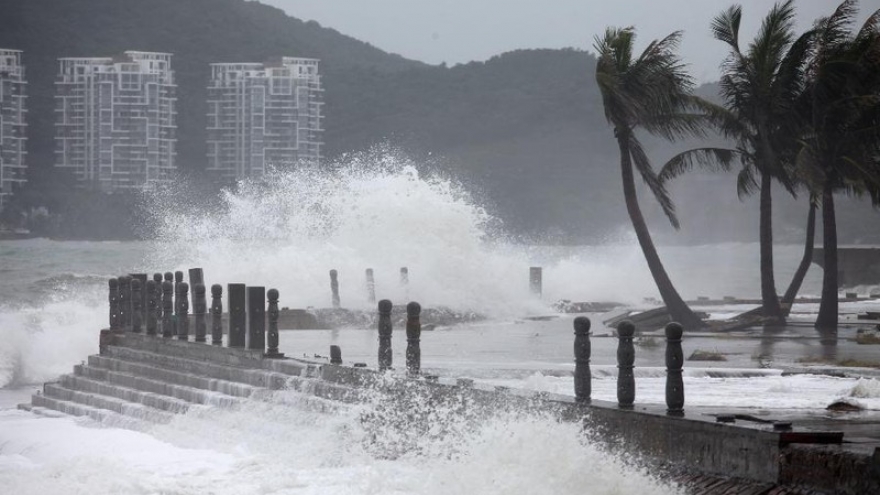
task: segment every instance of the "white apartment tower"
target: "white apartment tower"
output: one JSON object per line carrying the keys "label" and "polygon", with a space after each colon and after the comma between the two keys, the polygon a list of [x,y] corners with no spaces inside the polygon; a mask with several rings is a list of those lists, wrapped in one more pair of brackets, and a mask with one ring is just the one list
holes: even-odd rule
{"label": "white apartment tower", "polygon": [[119,58],[59,58],[60,70],[56,82],[56,166],[72,168],[81,185],[108,192],[150,189],[171,180],[176,169],[176,86],[171,64],[171,54],[150,52],[127,51]]}
{"label": "white apartment tower", "polygon": [[26,140],[26,88],[25,69],[21,62],[21,50],[0,49],[0,211],[13,193],[25,180],[26,162],[26,152],[25,148]]}
{"label": "white apartment tower", "polygon": [[318,68],[319,60],[306,58],[283,57],[266,63],[211,63],[212,75],[208,91],[208,122],[207,126],[208,170],[226,182],[264,174],[267,166],[282,167],[298,164],[315,164],[321,159],[322,135],[322,89]]}

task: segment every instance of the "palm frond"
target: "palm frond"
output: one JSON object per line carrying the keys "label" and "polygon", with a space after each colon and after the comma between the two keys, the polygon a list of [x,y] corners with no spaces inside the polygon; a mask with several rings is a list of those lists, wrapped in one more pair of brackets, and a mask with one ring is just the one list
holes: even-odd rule
{"label": "palm frond", "polygon": [[741,200],[753,194],[759,190],[759,186],[756,180],[753,166],[747,166],[749,165],[743,167],[737,175],[737,195]]}
{"label": "palm frond", "polygon": [[698,167],[704,170],[715,172],[730,171],[732,165],[742,153],[738,150],[723,148],[706,147],[693,149],[677,154],[664,164],[657,178],[664,183]]}
{"label": "palm frond", "polygon": [[742,7],[739,5],[733,5],[712,20],[711,29],[714,37],[718,40],[728,44],[733,52],[740,53],[739,44],[739,30],[741,22],[742,12]]}

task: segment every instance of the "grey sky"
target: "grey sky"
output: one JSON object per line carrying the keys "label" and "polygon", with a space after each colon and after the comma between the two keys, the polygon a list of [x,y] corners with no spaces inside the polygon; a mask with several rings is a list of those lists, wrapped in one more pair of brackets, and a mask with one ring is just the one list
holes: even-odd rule
{"label": "grey sky", "polygon": [[[774,2],[767,0],[548,0],[260,0],[264,3],[282,8],[290,15],[306,20],[312,20],[390,52],[434,64],[445,62],[451,65],[476,60],[481,61],[504,52],[521,48],[553,48],[570,47],[592,49],[593,37],[603,32],[606,26],[636,26],[639,37],[637,41],[639,51],[650,40],[664,36],[675,30],[685,30],[680,53],[700,81],[717,79],[717,69],[725,54],[724,45],[710,37],[709,25],[713,17],[734,3],[742,4],[744,13],[742,31],[744,41],[750,39],[758,29],[761,20]],[[828,15],[839,4],[839,0],[796,0],[799,29],[807,27],[818,17]],[[880,8],[880,0],[861,0],[860,21],[865,20],[868,12]]]}

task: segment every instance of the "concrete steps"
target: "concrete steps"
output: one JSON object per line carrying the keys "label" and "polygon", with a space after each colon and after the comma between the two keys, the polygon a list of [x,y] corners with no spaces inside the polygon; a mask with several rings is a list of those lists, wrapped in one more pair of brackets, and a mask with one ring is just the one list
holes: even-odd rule
{"label": "concrete steps", "polygon": [[[22,409],[49,416],[62,414],[87,417],[105,424],[143,430],[146,424],[168,422],[176,414],[185,413],[195,407],[235,408],[250,400],[271,401],[317,411],[331,412],[347,406],[339,402],[354,402],[363,399],[363,393],[339,381],[323,379],[320,365],[292,359],[265,359],[260,352],[226,348],[171,339],[126,334],[115,336],[113,344],[104,347],[100,355],[89,356],[87,363],[74,366],[73,373],[61,376],[57,381],[45,384],[42,392],[33,396],[31,404],[21,405]],[[300,393],[277,397],[277,390],[292,390]]]}

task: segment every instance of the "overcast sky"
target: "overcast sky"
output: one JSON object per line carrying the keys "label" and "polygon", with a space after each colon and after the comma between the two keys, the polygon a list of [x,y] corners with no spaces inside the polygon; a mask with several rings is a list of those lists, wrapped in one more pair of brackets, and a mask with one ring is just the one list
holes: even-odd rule
{"label": "overcast sky", "polygon": [[[724,44],[711,38],[709,26],[713,17],[734,3],[743,5],[742,39],[748,40],[755,34],[763,17],[774,3],[770,0],[595,0],[260,0],[264,3],[282,8],[290,15],[305,20],[312,20],[387,51],[432,64],[446,63],[453,64],[485,60],[500,53],[521,48],[553,48],[572,47],[592,50],[593,38],[608,26],[635,26],[638,34],[637,50],[641,50],[647,42],[676,30],[685,31],[680,54],[691,67],[693,75],[702,82],[717,79],[717,69],[725,54]],[[829,15],[838,4],[839,0],[796,0],[799,29],[807,27],[818,17]],[[861,0],[860,22],[864,20],[870,11],[880,8],[880,0]]]}

